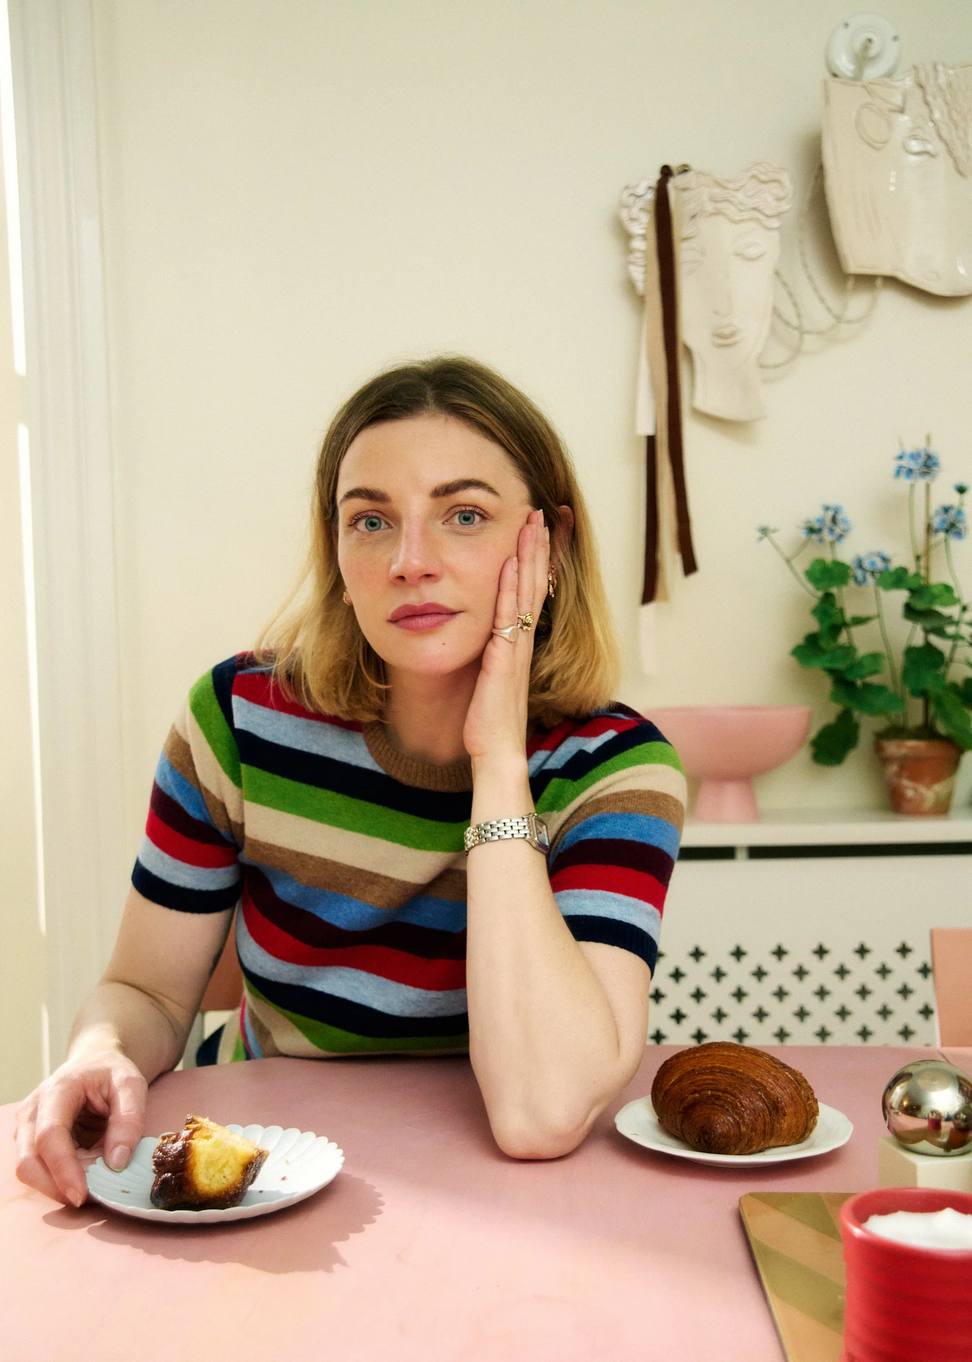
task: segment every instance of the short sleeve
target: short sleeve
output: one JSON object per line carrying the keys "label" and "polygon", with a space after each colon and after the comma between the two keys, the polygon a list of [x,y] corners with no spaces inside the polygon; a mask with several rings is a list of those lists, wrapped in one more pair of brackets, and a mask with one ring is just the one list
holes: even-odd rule
{"label": "short sleeve", "polygon": [[150,901],[178,911],[198,913],[217,912],[233,907],[240,897],[242,877],[238,858],[243,835],[243,807],[240,764],[232,718],[232,689],[236,671],[236,658],[207,672],[192,689],[169,734],[156,770],[146,829],[132,877],[134,888]]}
{"label": "short sleeve", "polygon": [[578,941],[600,942],[626,949],[643,958],[654,973],[665,900],[680,841],[686,795],[685,778],[677,753],[652,724],[621,705],[577,728],[551,751],[533,781],[538,809],[551,831],[550,883],[567,926]]}

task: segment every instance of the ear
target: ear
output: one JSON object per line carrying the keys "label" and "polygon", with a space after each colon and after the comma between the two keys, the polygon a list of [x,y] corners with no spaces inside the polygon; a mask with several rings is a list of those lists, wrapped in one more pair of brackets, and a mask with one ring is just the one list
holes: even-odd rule
{"label": "ear", "polygon": [[551,548],[551,560],[554,566],[566,555],[574,529],[574,512],[568,505],[559,505],[560,519],[552,537]]}

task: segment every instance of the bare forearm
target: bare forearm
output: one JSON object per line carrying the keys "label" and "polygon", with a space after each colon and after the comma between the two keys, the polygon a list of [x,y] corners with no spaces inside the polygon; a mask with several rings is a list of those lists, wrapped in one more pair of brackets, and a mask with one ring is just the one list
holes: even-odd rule
{"label": "bare forearm", "polygon": [[75,1021],[69,1046],[69,1058],[76,1059],[114,1049],[131,1059],[149,1083],[160,1073],[174,1067],[181,1057],[191,1021],[167,1009],[157,1000],[133,985],[112,981],[102,981],[83,1004]]}
{"label": "bare forearm", "polygon": [[[550,888],[544,856],[522,839],[476,846],[468,857],[467,980],[471,1057],[498,1143],[509,1153],[541,1157],[567,1152],[581,1140],[606,1102],[627,1082],[641,1054],[620,1036],[617,1020],[600,979],[565,924]],[[498,767],[476,766],[472,822],[521,815],[532,809],[525,762]]]}

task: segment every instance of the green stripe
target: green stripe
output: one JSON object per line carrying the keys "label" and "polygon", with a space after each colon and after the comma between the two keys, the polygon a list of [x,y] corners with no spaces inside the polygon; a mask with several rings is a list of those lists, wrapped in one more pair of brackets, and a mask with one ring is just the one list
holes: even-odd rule
{"label": "green stripe", "polygon": [[563,778],[553,779],[544,791],[537,805],[537,813],[557,812],[569,806],[578,796],[587,791],[610,775],[641,766],[665,765],[683,774],[682,765],[677,754],[670,744],[662,742],[653,742],[640,745],[602,763],[590,771],[587,775],[576,780]]}
{"label": "green stripe", "polygon": [[322,1051],[339,1054],[450,1049],[468,1049],[469,1037],[468,1032],[454,1036],[434,1037],[377,1038],[361,1036],[297,1014],[272,1004],[248,980],[247,991],[292,1023],[312,1044]]}
{"label": "green stripe", "polygon": [[246,1061],[249,1059],[245,1049],[241,1035],[238,1034],[235,1043],[234,1048],[229,1061],[231,1063]]}
{"label": "green stripe", "polygon": [[768,1292],[819,1323],[839,1334],[843,1332],[845,1290],[828,1278],[790,1257],[758,1240],[751,1238],[750,1244]]}
{"label": "green stripe", "polygon": [[234,736],[226,721],[216,696],[211,672],[206,674],[191,688],[189,699],[190,709],[222,770],[237,788],[241,788],[241,771],[238,750]]}
{"label": "green stripe", "polygon": [[417,817],[370,802],[284,778],[252,766],[244,766],[243,771],[245,799],[249,802],[310,820],[417,850],[453,854],[463,850],[463,834],[468,822],[448,823]]}

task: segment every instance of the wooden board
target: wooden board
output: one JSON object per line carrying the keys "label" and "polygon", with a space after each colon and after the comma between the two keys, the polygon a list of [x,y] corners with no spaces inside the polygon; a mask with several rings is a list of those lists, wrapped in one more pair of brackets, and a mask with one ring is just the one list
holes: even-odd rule
{"label": "wooden board", "polygon": [[842,1352],[845,1278],[838,1209],[851,1193],[754,1193],[741,1196],[739,1203],[740,1213],[759,1274],[788,1362],[840,1362]]}

